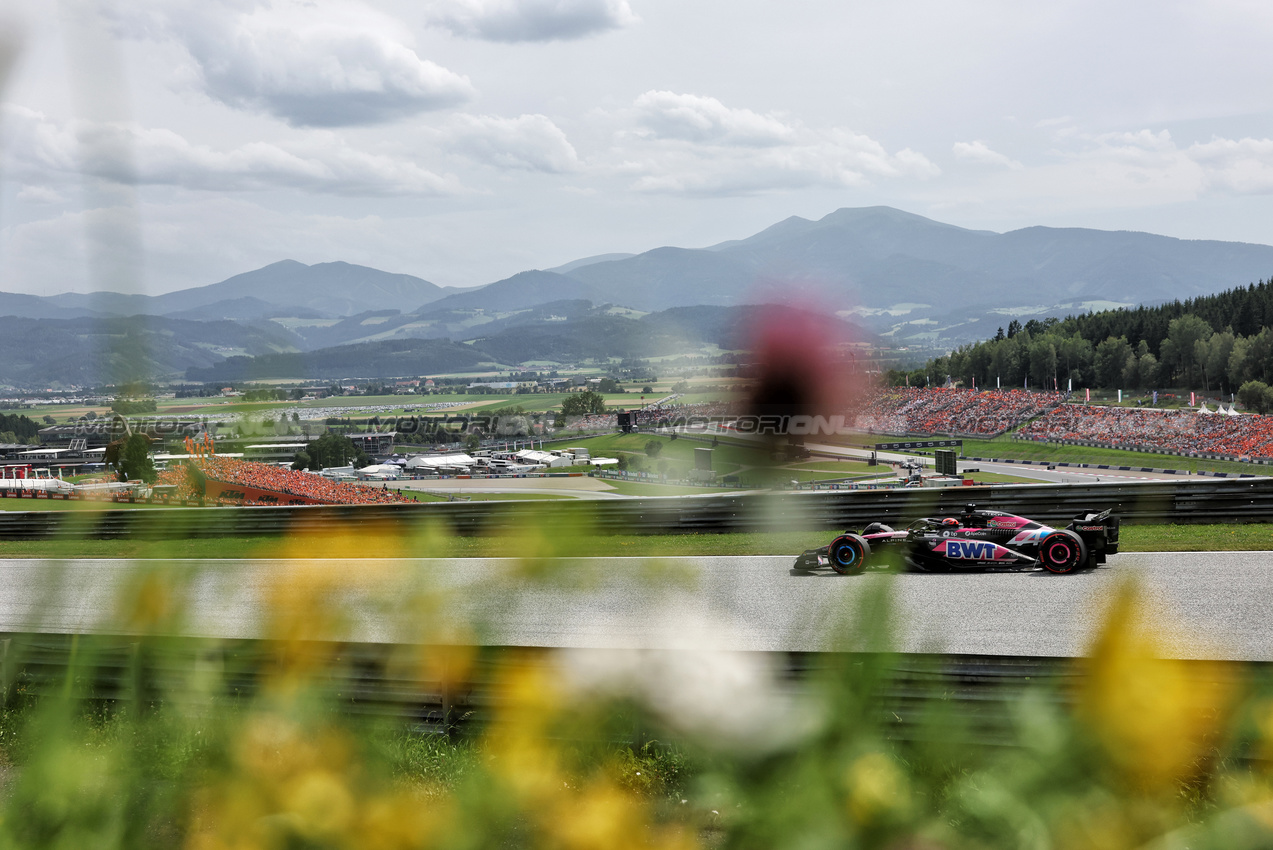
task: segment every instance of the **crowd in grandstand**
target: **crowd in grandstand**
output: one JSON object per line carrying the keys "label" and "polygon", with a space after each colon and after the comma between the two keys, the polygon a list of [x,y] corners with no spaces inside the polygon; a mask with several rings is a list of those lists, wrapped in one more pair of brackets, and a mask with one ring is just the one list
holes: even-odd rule
{"label": "crowd in grandstand", "polygon": [[692,418],[726,416],[734,406],[727,402],[702,402],[698,403],[665,406],[653,405],[633,411],[636,424],[641,428],[660,428]]}
{"label": "crowd in grandstand", "polygon": [[855,413],[855,427],[866,432],[891,434],[996,436],[1061,404],[1066,395],[1054,392],[1029,392],[1020,389],[983,391],[962,389],[892,387],[877,389],[866,397]]}
{"label": "crowd in grandstand", "polygon": [[[333,481],[318,475],[260,463],[212,455],[192,461],[209,479],[256,489],[295,496],[328,504],[357,504],[400,503],[410,501],[395,490]],[[198,499],[185,467],[175,467],[163,472],[159,483],[177,485],[176,499],[181,500]],[[233,504],[278,504],[278,501],[246,500],[235,499]]]}
{"label": "crowd in grandstand", "polygon": [[1070,404],[1058,407],[1018,431],[1017,436],[1032,440],[1093,442],[1116,447],[1142,447],[1160,451],[1213,454],[1235,457],[1273,458],[1273,416],[1201,414],[1192,410],[1157,410]]}
{"label": "crowd in grandstand", "polygon": [[1166,410],[1065,403],[1065,393],[1029,392],[1020,389],[984,391],[928,388],[881,388],[870,393],[855,413],[855,427],[862,431],[900,435],[935,435],[994,436],[1015,428],[1018,438],[1048,441],[1081,441],[1117,447],[1142,448],[1167,452],[1210,454],[1239,458],[1273,458],[1273,416],[1203,414],[1191,409]]}
{"label": "crowd in grandstand", "polygon": [[[710,417],[727,415],[733,406],[728,402],[703,402],[699,403],[672,405],[652,405],[642,408],[634,408],[631,412],[637,426],[642,429],[654,429],[662,427],[694,417]],[[613,412],[601,413],[569,418],[567,422],[567,428],[572,430],[595,431],[611,431],[617,429],[617,413]]]}
{"label": "crowd in grandstand", "polygon": [[588,414],[578,417],[569,417],[566,423],[566,427],[571,430],[592,431],[612,431],[617,429],[617,414],[613,412],[595,414]]}

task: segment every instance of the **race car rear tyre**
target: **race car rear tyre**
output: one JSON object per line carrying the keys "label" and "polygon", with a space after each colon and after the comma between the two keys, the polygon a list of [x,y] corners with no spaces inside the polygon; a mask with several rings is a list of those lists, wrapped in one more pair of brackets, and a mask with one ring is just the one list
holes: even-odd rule
{"label": "race car rear tyre", "polygon": [[855,534],[845,534],[832,541],[828,548],[828,559],[834,571],[840,574],[849,575],[854,575],[862,573],[866,566],[867,559],[870,553],[869,543],[863,538]]}
{"label": "race car rear tyre", "polygon": [[1059,574],[1072,573],[1088,565],[1088,555],[1086,546],[1078,534],[1065,530],[1057,530],[1047,535],[1039,544],[1039,562],[1048,571]]}

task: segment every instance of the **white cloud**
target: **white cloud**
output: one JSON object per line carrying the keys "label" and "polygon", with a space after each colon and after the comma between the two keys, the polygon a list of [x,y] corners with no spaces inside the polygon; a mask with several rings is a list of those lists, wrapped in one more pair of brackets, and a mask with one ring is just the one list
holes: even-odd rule
{"label": "white cloud", "polygon": [[57,204],[62,203],[66,200],[60,193],[46,186],[34,185],[24,185],[17,193],[16,198],[19,202],[37,204]]}
{"label": "white cloud", "polygon": [[627,0],[435,0],[428,5],[425,18],[429,23],[446,29],[458,35],[498,42],[538,42],[579,39],[631,25],[638,20],[632,11]]}
{"label": "white cloud", "polygon": [[1213,138],[1210,142],[1194,144],[1187,151],[1190,158],[1205,169],[1208,186],[1238,194],[1273,194],[1273,139],[1244,138],[1239,140]]}
{"label": "white cloud", "polygon": [[715,98],[653,90],[638,97],[627,117],[636,127],[619,135],[621,163],[614,171],[637,176],[633,186],[638,191],[703,195],[740,195],[823,186],[837,187],[865,185],[875,178],[926,179],[940,174],[940,169],[922,154],[908,148],[891,153],[874,138],[842,128],[820,130],[745,109],[727,107]]}
{"label": "white cloud", "polygon": [[1178,149],[1167,129],[1156,133],[1148,129],[1132,132],[1118,132],[1101,134],[1094,137],[1095,143],[1108,150],[1136,155],[1142,151],[1173,152]]}
{"label": "white cloud", "polygon": [[[1034,217],[1053,211],[1087,211],[1124,208],[1140,208],[1193,201],[1210,192],[1228,191],[1225,178],[1219,173],[1224,145],[1211,149],[1219,160],[1210,164],[1198,147],[1182,149],[1167,130],[1143,130],[1093,133],[1072,129],[1052,136],[1053,148],[1040,153],[1046,158],[1043,163],[1020,168],[997,168],[976,177],[966,175],[959,185],[967,200],[947,205],[934,205],[939,209],[955,206],[1011,206],[1018,216]],[[965,156],[981,156],[987,164],[992,164],[989,155],[966,148]],[[988,154],[998,155],[987,147]]]}
{"label": "white cloud", "polygon": [[576,172],[580,166],[577,153],[564,134],[550,119],[542,115],[523,115],[516,118],[503,118],[492,116],[457,115],[450,122],[444,133],[451,149],[469,158],[501,168],[556,173]]}
{"label": "white cloud", "polygon": [[1019,170],[1024,167],[1020,162],[1012,159],[1006,155],[993,150],[982,140],[975,140],[971,142],[958,142],[953,145],[953,152],[956,158],[965,161],[983,165],[1004,167],[1014,170]]}
{"label": "white cloud", "polygon": [[344,195],[443,195],[461,190],[456,178],[438,175],[404,159],[352,149],[332,133],[315,131],[286,146],[259,141],[224,151],[192,143],[171,130],[126,124],[79,121],[58,123],[37,112],[20,107],[9,107],[5,112],[14,138],[9,146],[17,171],[33,185],[52,179],[63,179],[82,174],[112,183],[177,186],[196,190],[237,191],[281,188]]}
{"label": "white cloud", "polygon": [[[121,291],[163,292],[208,284],[288,257],[306,263],[341,260],[410,273],[423,271],[409,262],[406,249],[422,244],[435,251],[429,228],[419,219],[396,221],[374,216],[346,216],[274,211],[242,198],[213,197],[143,205],[137,208],[113,207],[66,213],[0,229],[0,276],[10,291],[50,294],[65,291],[87,291],[107,285]],[[141,225],[144,255],[121,249],[117,234],[126,234],[134,223]],[[124,287],[103,280],[103,267],[126,273],[132,286]]]}
{"label": "white cloud", "polygon": [[202,3],[152,7],[144,13],[118,14],[117,26],[123,33],[149,38],[161,33],[182,43],[196,63],[204,92],[228,105],[265,112],[296,126],[342,126],[378,123],[466,102],[476,94],[468,78],[418,56],[410,44],[410,36],[396,21],[357,2],[328,2],[319,14],[309,2],[278,0],[244,8]]}
{"label": "white cloud", "polygon": [[747,109],[728,108],[715,98],[661,91],[648,91],[637,98],[634,105],[637,120],[643,132],[657,138],[681,140],[704,144],[721,144],[755,146],[779,145],[791,141],[795,135],[795,130],[774,117],[764,116]]}

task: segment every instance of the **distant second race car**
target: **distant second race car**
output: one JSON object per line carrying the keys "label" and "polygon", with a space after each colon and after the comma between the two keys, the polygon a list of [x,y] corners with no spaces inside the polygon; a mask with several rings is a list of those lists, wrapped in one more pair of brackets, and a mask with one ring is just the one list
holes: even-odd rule
{"label": "distant second race car", "polygon": [[1060,574],[1095,568],[1118,551],[1119,519],[1109,511],[1080,513],[1064,528],[1056,528],[1022,517],[968,505],[961,516],[923,518],[899,532],[879,522],[869,524],[861,533],[845,532],[824,547],[804,551],[797,559],[793,568],[804,571],[826,566],[841,574],[859,574],[872,565],[935,572],[1041,569]]}

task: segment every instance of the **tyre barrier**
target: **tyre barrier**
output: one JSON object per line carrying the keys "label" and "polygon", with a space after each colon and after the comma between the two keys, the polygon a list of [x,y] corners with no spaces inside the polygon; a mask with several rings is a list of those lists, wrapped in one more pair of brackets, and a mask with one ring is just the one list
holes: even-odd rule
{"label": "tyre barrier", "polygon": [[399,505],[174,508],[151,511],[126,510],[0,512],[0,540],[87,539],[138,538],[156,540],[330,533],[335,529],[361,528],[375,532],[407,531],[433,522],[465,536],[536,524],[588,529],[605,534],[726,533],[748,531],[815,531],[860,529],[873,520],[901,526],[921,516],[957,516],[967,503],[1062,525],[1081,511],[1112,509],[1124,523],[1233,523],[1273,521],[1273,477],[1159,482],[1000,485],[979,487],[737,494],[566,502],[442,502]]}

